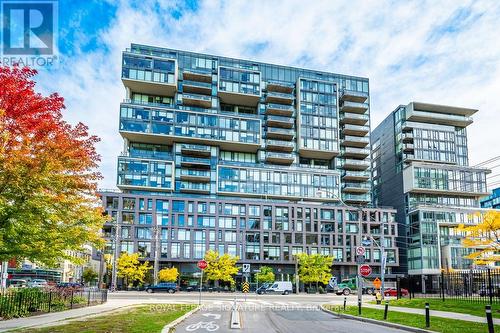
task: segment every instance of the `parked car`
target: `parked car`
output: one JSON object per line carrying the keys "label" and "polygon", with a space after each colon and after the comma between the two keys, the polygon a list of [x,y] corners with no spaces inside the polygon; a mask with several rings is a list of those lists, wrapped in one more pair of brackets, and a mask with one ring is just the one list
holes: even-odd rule
{"label": "parked car", "polygon": [[79,290],[83,289],[83,285],[82,283],[72,282],[61,282],[56,285],[56,288],[63,289],[68,289]]}
{"label": "parked car", "polygon": [[288,295],[288,294],[293,292],[293,289],[292,282],[288,281],[276,281],[278,282],[274,282],[271,286],[266,289],[266,293],[278,293],[284,295]]}
{"label": "parked car", "polygon": [[[384,292],[384,296],[388,296],[397,297],[397,289],[395,288],[386,288]],[[408,290],[403,288],[401,288],[401,296],[408,296],[409,294]]]}
{"label": "parked car", "polygon": [[165,291],[169,293],[175,293],[178,289],[178,287],[176,283],[171,283],[166,282],[162,283],[159,283],[155,285],[151,285],[145,288],[148,293],[152,293],[160,291]]}
{"label": "parked car", "polygon": [[35,288],[43,288],[48,286],[48,284],[46,280],[44,279],[33,279],[33,280],[27,282],[28,287]]}
{"label": "parked car", "polygon": [[265,283],[259,287],[256,291],[257,294],[265,294],[268,287],[269,289],[270,285],[269,283]]}
{"label": "parked car", "polygon": [[11,280],[7,280],[7,283],[8,287],[15,288],[22,288],[27,287],[27,280],[21,279],[9,279]]}

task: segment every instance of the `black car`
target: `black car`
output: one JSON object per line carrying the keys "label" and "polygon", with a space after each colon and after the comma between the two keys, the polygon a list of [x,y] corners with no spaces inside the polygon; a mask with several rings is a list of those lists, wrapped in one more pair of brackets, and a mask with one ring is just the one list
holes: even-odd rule
{"label": "black car", "polygon": [[268,287],[269,289],[270,284],[266,283],[262,285],[256,290],[257,295],[258,294],[265,294],[267,289]]}
{"label": "black car", "polygon": [[145,288],[148,293],[153,293],[159,291],[166,291],[169,293],[175,293],[178,289],[177,284],[175,283],[171,283],[165,282],[167,283],[160,283],[155,285],[151,285]]}

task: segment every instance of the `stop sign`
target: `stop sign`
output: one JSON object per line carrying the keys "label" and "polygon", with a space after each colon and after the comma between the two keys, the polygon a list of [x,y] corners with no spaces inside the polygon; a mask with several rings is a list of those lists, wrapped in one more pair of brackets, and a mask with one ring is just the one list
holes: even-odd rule
{"label": "stop sign", "polygon": [[207,266],[208,265],[206,261],[205,260],[201,260],[199,261],[198,261],[197,265],[199,269],[204,270]]}
{"label": "stop sign", "polygon": [[364,277],[368,277],[372,272],[372,270],[370,266],[368,265],[361,265],[359,271],[360,271],[360,275]]}

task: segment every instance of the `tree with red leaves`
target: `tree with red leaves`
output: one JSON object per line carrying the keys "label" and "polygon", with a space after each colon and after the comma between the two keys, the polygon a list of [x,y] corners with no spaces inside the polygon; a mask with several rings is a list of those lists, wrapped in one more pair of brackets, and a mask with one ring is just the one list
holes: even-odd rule
{"label": "tree with red leaves", "polygon": [[55,93],[45,97],[35,91],[35,83],[32,78],[38,73],[29,67],[7,66],[0,66],[0,262],[15,258],[19,260],[25,259],[51,266],[64,258],[79,262],[77,258],[71,255],[71,251],[82,251],[85,244],[102,246],[100,231],[104,221],[97,194],[97,182],[101,176],[96,169],[100,158],[95,149],[95,144],[100,140],[95,136],[89,135],[87,127],[82,123],[72,126],[63,120],[62,111],[65,107],[63,98]]}

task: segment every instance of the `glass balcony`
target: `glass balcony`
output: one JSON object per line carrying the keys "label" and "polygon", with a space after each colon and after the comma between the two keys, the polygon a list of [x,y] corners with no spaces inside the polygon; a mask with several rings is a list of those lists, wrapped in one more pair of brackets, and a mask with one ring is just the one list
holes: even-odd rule
{"label": "glass balcony", "polygon": [[173,161],[162,161],[124,157],[123,155],[118,158],[118,176],[117,187],[121,189],[126,188],[153,188],[162,191],[173,190],[173,183],[172,176],[174,168]]}
{"label": "glass balcony", "polygon": [[341,140],[341,144],[344,146],[356,147],[363,148],[367,146],[370,142],[368,137],[361,137],[345,135]]}
{"label": "glass balcony", "polygon": [[363,103],[348,101],[344,101],[343,104],[340,109],[341,112],[349,112],[363,114],[367,111],[369,106],[367,103]]}
{"label": "glass balcony", "polygon": [[271,91],[268,91],[266,95],[265,101],[268,103],[273,103],[286,104],[290,105],[293,104],[295,97],[293,94],[289,93],[283,93]]}
{"label": "glass balcony", "polygon": [[292,128],[295,122],[293,118],[281,116],[280,116],[271,115],[267,116],[267,125],[269,126],[273,126],[287,128]]}
{"label": "glass balcony", "polygon": [[177,64],[175,60],[167,59],[150,59],[134,54],[124,52],[122,66],[122,81],[125,86],[134,92],[158,95],[163,96],[174,96],[177,89]]}
{"label": "glass balcony", "polygon": [[198,69],[186,69],[186,67],[183,71],[183,79],[186,80],[194,81],[211,83],[212,81],[212,71],[209,69],[200,68]]}
{"label": "glass balcony", "polygon": [[181,169],[180,170],[180,179],[183,180],[188,181],[209,182],[210,180],[210,171],[206,170]]}
{"label": "glass balcony", "polygon": [[292,152],[295,146],[296,145],[292,142],[288,141],[274,140],[266,140],[266,149],[268,150],[279,151]]}
{"label": "glass balcony", "polygon": [[210,191],[210,184],[204,183],[196,183],[181,181],[179,190],[182,192],[197,193],[209,193]]}
{"label": "glass balcony", "polygon": [[294,83],[279,81],[273,80],[269,80],[267,83],[266,88],[268,91],[272,91],[286,93],[292,93],[295,87]]}
{"label": "glass balcony", "polygon": [[123,137],[135,142],[140,142],[172,145],[175,142],[216,145],[225,150],[254,152],[261,148],[261,119],[252,119],[245,117],[223,115],[204,112],[196,112],[171,109],[151,108],[142,107],[135,105],[126,105],[122,104],[120,112],[120,133]]}
{"label": "glass balcony", "polygon": [[345,170],[365,170],[369,168],[370,167],[370,163],[368,161],[362,160],[345,159],[342,165]]}
{"label": "glass balcony", "polygon": [[452,126],[465,127],[473,123],[473,118],[467,116],[447,114],[435,112],[418,111],[414,110],[411,110],[406,113],[407,120],[416,122],[420,122],[438,124],[447,125]]}
{"label": "glass balcony", "polygon": [[350,101],[355,102],[362,103],[366,101],[368,97],[368,93],[349,90],[344,89],[341,93],[341,99],[344,101]]}
{"label": "glass balcony", "polygon": [[349,180],[359,181],[368,180],[370,177],[370,172],[368,171],[349,171],[347,170],[342,173],[343,182],[344,181],[351,181]]}
{"label": "glass balcony", "polygon": [[405,143],[403,146],[403,152],[406,153],[410,153],[414,151],[414,145],[410,143]]}
{"label": "glass balcony", "polygon": [[371,196],[368,194],[359,194],[343,193],[342,196],[343,200],[347,202],[366,203],[371,201]]}
{"label": "glass balcony", "polygon": [[200,94],[210,95],[212,91],[212,84],[207,82],[202,82],[196,81],[187,80],[183,81],[183,91],[187,93],[191,93]]}
{"label": "glass balcony", "polygon": [[200,145],[192,144],[182,144],[181,147],[181,153],[184,155],[188,155],[198,157],[210,157],[211,153],[211,147],[209,146]]}
{"label": "glass balcony", "polygon": [[363,136],[370,132],[369,126],[354,125],[350,124],[345,124],[342,129],[343,134],[348,135],[352,135]]}
{"label": "glass balcony", "polygon": [[211,96],[202,95],[198,94],[191,94],[183,93],[182,96],[183,104],[186,105],[200,107],[206,108],[210,108],[212,105],[212,100]]}
{"label": "glass balcony", "polygon": [[293,106],[278,104],[272,103],[268,103],[266,106],[266,114],[271,115],[275,115],[292,117],[294,115],[295,109]]}
{"label": "glass balcony", "polygon": [[291,154],[272,152],[266,152],[266,162],[271,163],[289,165],[293,163],[295,159],[293,155]]}
{"label": "glass balcony", "polygon": [[369,183],[359,183],[347,182],[343,184],[343,192],[358,193],[366,193],[370,191],[371,187]]}
{"label": "glass balcony", "polygon": [[346,147],[341,150],[341,153],[342,151],[344,157],[364,158],[370,155],[370,149],[356,148],[350,147]]}
{"label": "glass balcony", "polygon": [[365,125],[369,120],[369,116],[367,115],[358,114],[350,113],[344,113],[340,114],[340,124],[344,124]]}
{"label": "glass balcony", "polygon": [[413,143],[413,133],[411,132],[405,132],[407,133],[402,133],[402,139],[403,143]]}
{"label": "glass balcony", "polygon": [[186,156],[182,156],[181,159],[181,166],[186,167],[193,167],[206,168],[210,168],[211,164],[211,162],[209,158],[190,157]]}
{"label": "glass balcony", "polygon": [[295,130],[289,129],[271,127],[267,127],[267,138],[272,139],[276,139],[291,140],[294,138],[295,134]]}

